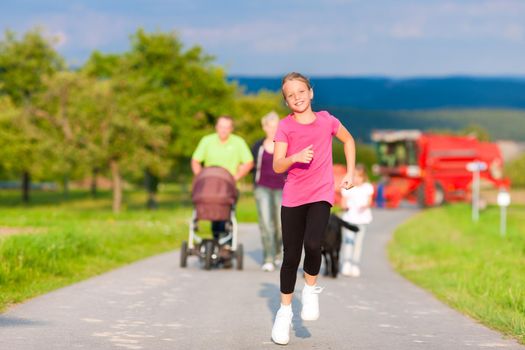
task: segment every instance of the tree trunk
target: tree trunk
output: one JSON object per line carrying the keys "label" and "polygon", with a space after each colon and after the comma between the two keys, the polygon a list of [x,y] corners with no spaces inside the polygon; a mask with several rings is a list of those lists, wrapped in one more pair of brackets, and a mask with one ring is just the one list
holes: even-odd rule
{"label": "tree trunk", "polygon": [[156,194],[158,191],[158,185],[159,181],[158,177],[151,173],[150,169],[146,169],[144,173],[145,185],[147,193],[147,201],[146,205],[148,209],[156,209],[158,208],[158,204],[156,198]]}
{"label": "tree trunk", "polygon": [[22,175],[22,199],[23,203],[29,203],[30,199],[30,191],[31,181],[30,174],[28,171],[24,171]]}
{"label": "tree trunk", "polygon": [[64,175],[63,178],[63,194],[66,199],[69,197],[69,177],[68,175]]}
{"label": "tree trunk", "polygon": [[113,204],[112,206],[114,214],[120,212],[122,201],[122,181],[120,173],[119,165],[117,160],[110,160],[110,167],[112,175]]}
{"label": "tree trunk", "polygon": [[98,168],[94,168],[92,171],[92,175],[90,187],[90,190],[92,198],[96,198],[97,194],[97,184]]}

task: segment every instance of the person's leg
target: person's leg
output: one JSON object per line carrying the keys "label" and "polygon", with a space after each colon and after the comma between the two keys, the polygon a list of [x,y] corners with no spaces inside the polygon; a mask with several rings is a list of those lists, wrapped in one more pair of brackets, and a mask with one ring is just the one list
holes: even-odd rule
{"label": "person's leg", "polygon": [[295,286],[297,275],[297,270],[301,259],[304,235],[306,224],[306,215],[308,208],[308,204],[296,207],[282,207],[281,212],[283,248],[284,255],[280,273],[280,287],[282,295],[282,304],[290,304]]}
{"label": "person's leg", "polygon": [[281,207],[281,213],[284,249],[283,247],[284,256],[280,274],[281,305],[276,315],[272,330],[272,340],[278,344],[287,344],[289,340],[290,327],[293,314],[291,306],[296,279],[297,271],[301,258],[307,206],[300,206],[298,207]]}
{"label": "person's leg", "polygon": [[272,200],[270,190],[260,186],[256,186],[254,192],[258,215],[258,221],[261,237],[263,252],[263,264],[269,263],[273,264],[273,254],[274,256],[273,247],[274,243],[272,234],[273,222],[271,210],[272,208]]}
{"label": "person's leg", "polygon": [[353,254],[354,250],[355,238],[355,232],[343,227],[343,255],[342,274],[346,276],[350,276],[351,274]]}
{"label": "person's leg", "polygon": [[319,306],[318,295],[323,289],[316,286],[317,277],[321,266],[321,243],[328,223],[331,207],[329,203],[324,201],[310,204],[309,210],[307,214],[304,242],[305,256],[303,269],[305,273],[305,285],[302,292],[302,306],[301,316],[303,320],[317,320],[319,316]]}
{"label": "person's leg", "polygon": [[357,264],[359,264],[361,259],[363,243],[364,238],[366,231],[366,225],[358,225],[360,231],[356,232],[355,245],[354,251],[352,257],[353,262]]}
{"label": "person's leg", "polygon": [[211,229],[213,234],[213,238],[217,240],[220,238],[221,233],[224,233],[225,231],[225,226],[226,222],[224,221],[212,221]]}
{"label": "person's leg", "polygon": [[354,248],[352,256],[352,273],[351,271],[352,276],[356,277],[360,276],[360,270],[359,266],[361,258],[362,253],[363,241],[365,236],[366,230],[366,225],[358,225],[359,231],[355,233],[355,241]]}
{"label": "person's leg", "polygon": [[345,262],[351,262],[353,258],[353,250],[355,242],[355,232],[343,227],[342,229],[343,231],[343,258]]}
{"label": "person's leg", "polygon": [[309,285],[315,285],[317,276],[319,272],[321,264],[321,244],[328,222],[331,208],[330,203],[323,201],[310,204],[306,219],[306,227],[304,235],[304,244],[305,256],[303,268],[305,272],[306,283]]}
{"label": "person's leg", "polygon": [[274,262],[278,264],[282,261],[282,226],[281,219],[280,210],[282,203],[282,190],[272,190],[272,205],[274,221],[274,250],[275,248]]}

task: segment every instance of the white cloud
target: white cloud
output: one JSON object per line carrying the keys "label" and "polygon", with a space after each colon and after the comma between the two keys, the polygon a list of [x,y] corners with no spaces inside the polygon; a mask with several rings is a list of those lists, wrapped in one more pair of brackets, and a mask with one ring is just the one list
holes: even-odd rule
{"label": "white cloud", "polygon": [[48,36],[50,39],[51,44],[56,48],[59,49],[67,44],[68,40],[67,36],[64,32],[60,31],[56,31],[58,32],[50,33]]}
{"label": "white cloud", "polygon": [[[129,36],[142,26],[148,30],[174,28],[186,46],[198,45],[217,57],[219,62],[227,62],[236,71],[265,70],[270,72],[301,64],[305,67],[316,65],[325,72],[340,70],[368,72],[395,72],[404,69],[423,72],[470,71],[474,70],[492,72],[514,70],[522,72],[523,62],[518,62],[524,51],[525,33],[525,0],[387,0],[377,1],[353,0],[280,1],[272,0],[262,3],[227,1],[222,5],[213,3],[209,0],[142,0],[130,3],[123,1],[102,6],[83,0],[75,1],[85,5],[70,5],[64,0],[65,6],[53,13],[27,9],[17,18],[0,7],[0,22],[21,33],[40,24],[50,35],[58,38],[54,45],[69,59],[73,58],[82,63],[93,49],[117,51],[129,48]],[[472,67],[472,61],[479,62],[479,68]],[[447,52],[447,60],[442,59],[442,52]],[[487,57],[483,63],[479,57]]]}
{"label": "white cloud", "polygon": [[303,32],[295,31],[291,31],[286,24],[268,21],[257,21],[259,22],[241,23],[229,26],[223,25],[212,27],[185,27],[178,30],[184,38],[190,42],[213,48],[227,46],[235,46],[247,50],[252,50],[262,53],[270,53],[278,50],[281,52],[289,52],[300,49],[301,43],[308,46],[307,38],[310,31],[307,30]]}
{"label": "white cloud", "polygon": [[520,0],[487,0],[483,1],[450,1],[439,4],[433,9],[438,13],[440,12],[468,17],[478,17],[511,16],[523,16],[525,13],[525,3]]}
{"label": "white cloud", "polygon": [[358,0],[322,0],[323,5],[342,5],[355,4],[360,1]]}
{"label": "white cloud", "polygon": [[63,48],[69,48],[96,49],[127,37],[132,31],[136,29],[136,24],[128,18],[112,14],[101,13],[83,8],[78,8],[71,9],[67,9],[63,12],[57,13],[40,14],[26,19],[26,27],[31,28],[31,27],[40,26],[44,28],[46,32],[57,34],[59,38],[58,47]]}
{"label": "white cloud", "polygon": [[525,37],[523,26],[516,23],[521,23],[525,17],[525,1],[501,0],[488,0],[484,1],[460,1],[412,3],[400,2],[387,8],[383,17],[377,20],[382,22],[382,31],[375,33],[379,36],[387,36],[397,39],[405,39],[450,40],[451,42],[464,41],[475,39],[486,39],[512,41],[521,41]]}
{"label": "white cloud", "polygon": [[358,23],[335,17],[332,22],[318,21],[306,17],[302,18],[296,18],[292,21],[288,20],[269,19],[234,23],[228,22],[222,23],[212,26],[199,27],[195,26],[186,26],[175,30],[181,34],[183,41],[187,43],[200,45],[213,51],[219,50],[224,52],[225,47],[238,51],[263,54],[282,54],[287,53],[291,54],[320,53],[338,53],[353,46],[367,45],[371,38],[371,34]]}
{"label": "white cloud", "polygon": [[518,24],[514,23],[512,23],[504,27],[502,33],[504,37],[512,41],[516,41],[519,42],[523,40],[525,36],[525,32],[524,27]]}
{"label": "white cloud", "polygon": [[418,21],[408,22],[400,22],[394,23],[391,29],[390,33],[392,37],[400,39],[420,38],[424,36],[423,21],[419,20]]}

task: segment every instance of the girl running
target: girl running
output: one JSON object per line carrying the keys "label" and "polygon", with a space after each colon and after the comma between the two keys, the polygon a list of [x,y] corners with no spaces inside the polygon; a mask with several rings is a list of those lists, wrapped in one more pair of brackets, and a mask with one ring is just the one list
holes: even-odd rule
{"label": "girl running", "polygon": [[321,242],[324,231],[327,225],[331,207],[334,201],[334,181],[332,165],[332,137],[336,136],[343,143],[347,166],[347,173],[342,180],[341,187],[347,189],[351,188],[355,162],[355,144],[352,136],[339,120],[325,111],[316,112],[312,111],[311,104],[313,90],[308,79],[299,73],[290,73],[282,79],[282,91],[285,101],[292,113],[280,121],[276,135],[273,162],[273,168],[276,173],[288,172],[283,192],[281,215],[284,257],[280,272],[281,306],[276,315],[272,331],[272,340],[278,344],[288,344],[290,328],[293,315],[291,305],[299,265],[304,244],[305,256],[303,268],[305,283],[302,293],[302,304],[301,319],[306,320],[317,320],[319,316],[318,294],[323,290],[316,283],[321,263]]}

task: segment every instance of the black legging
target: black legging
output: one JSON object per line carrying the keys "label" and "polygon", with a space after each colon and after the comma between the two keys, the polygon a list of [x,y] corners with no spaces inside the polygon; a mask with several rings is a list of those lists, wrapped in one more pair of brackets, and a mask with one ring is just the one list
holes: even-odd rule
{"label": "black legging", "polygon": [[321,263],[321,243],[329,218],[331,205],[325,201],[321,201],[294,207],[288,207],[282,206],[281,211],[282,227],[283,249],[284,253],[283,262],[280,272],[281,292],[285,294],[293,293],[297,276],[297,270],[301,259],[303,244],[304,241],[305,256],[303,270],[310,275],[318,275]]}

